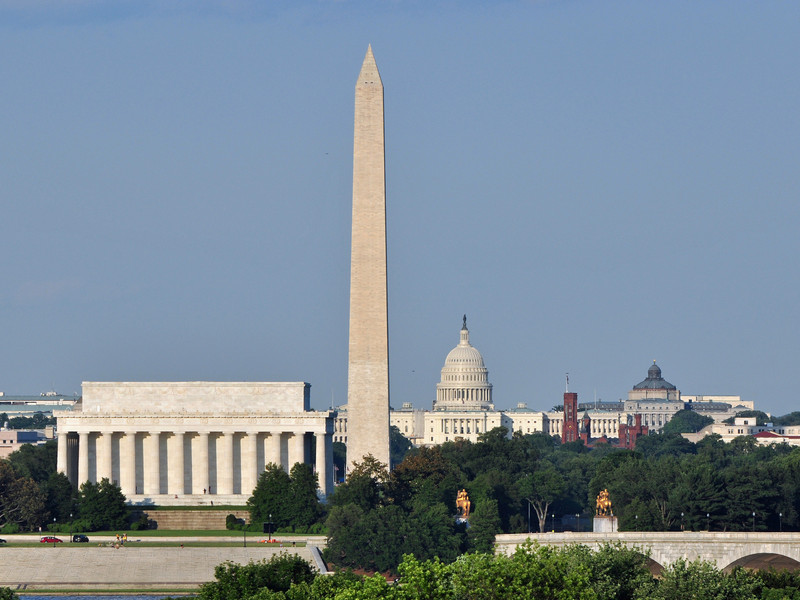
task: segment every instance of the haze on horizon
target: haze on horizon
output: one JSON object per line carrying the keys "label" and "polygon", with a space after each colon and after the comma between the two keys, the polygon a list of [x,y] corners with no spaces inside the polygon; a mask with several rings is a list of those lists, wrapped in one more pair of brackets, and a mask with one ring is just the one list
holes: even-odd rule
{"label": "haze on horizon", "polygon": [[683,394],[737,394],[776,415],[800,408],[785,387],[798,359],[799,308],[800,73],[799,5],[779,2],[498,2],[282,2],[0,1],[0,109],[3,218],[0,300],[0,389],[8,394],[80,393],[80,381],[217,380],[309,381],[317,409],[346,400],[348,304],[354,84],[367,46],[371,42],[385,88],[391,400],[429,409],[445,356],[457,344],[462,314],[467,313],[471,342],[483,353],[498,409],[522,403],[543,411],[561,402],[565,371],[581,401],[618,399],[644,377],[653,358]]}

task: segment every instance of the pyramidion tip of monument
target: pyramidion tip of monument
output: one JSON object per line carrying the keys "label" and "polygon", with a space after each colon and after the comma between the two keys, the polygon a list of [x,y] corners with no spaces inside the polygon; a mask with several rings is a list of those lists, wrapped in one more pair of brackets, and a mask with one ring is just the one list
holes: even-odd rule
{"label": "pyramidion tip of monument", "polygon": [[381,79],[370,43],[367,50],[358,79],[358,84],[381,83]]}

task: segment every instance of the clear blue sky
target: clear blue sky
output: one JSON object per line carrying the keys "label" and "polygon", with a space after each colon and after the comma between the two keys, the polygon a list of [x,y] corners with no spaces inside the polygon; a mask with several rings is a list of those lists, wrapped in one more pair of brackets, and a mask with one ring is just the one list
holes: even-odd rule
{"label": "clear blue sky", "polygon": [[582,400],[616,400],[643,378],[653,358],[684,394],[737,394],[778,415],[800,408],[794,394],[800,324],[800,206],[800,4],[792,2],[710,1],[349,2],[0,0],[0,193],[2,200],[0,283],[0,389],[8,393],[79,392],[83,380],[304,380],[311,383],[314,407],[346,402],[353,105],[354,84],[367,46],[371,42],[385,86],[392,405],[430,407],[445,355],[456,343],[463,313],[490,372],[497,406],[548,409],[560,402],[565,371]]}

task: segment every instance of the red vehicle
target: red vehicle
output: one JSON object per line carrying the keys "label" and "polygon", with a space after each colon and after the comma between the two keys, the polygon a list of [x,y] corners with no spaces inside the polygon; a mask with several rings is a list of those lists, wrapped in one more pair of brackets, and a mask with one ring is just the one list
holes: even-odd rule
{"label": "red vehicle", "polygon": [[52,536],[44,536],[40,538],[40,543],[60,543],[64,541],[59,538]]}

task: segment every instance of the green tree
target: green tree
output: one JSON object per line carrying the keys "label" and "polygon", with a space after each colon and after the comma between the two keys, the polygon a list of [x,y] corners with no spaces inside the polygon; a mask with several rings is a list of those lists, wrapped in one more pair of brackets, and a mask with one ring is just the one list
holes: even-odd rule
{"label": "green tree", "polygon": [[392,466],[398,465],[401,463],[412,446],[411,441],[402,434],[397,426],[392,425],[389,432],[390,452],[390,461]]}
{"label": "green tree", "polygon": [[48,417],[41,411],[35,413],[30,417],[22,416],[14,417],[8,420],[9,425],[9,429],[43,429],[48,426],[53,426],[57,423],[55,417]]}
{"label": "green tree", "polygon": [[57,464],[57,443],[52,440],[42,445],[26,444],[22,445],[19,449],[11,453],[8,458],[15,471],[21,476],[30,478],[39,483],[46,481],[52,473],[56,472]]}
{"label": "green tree", "polygon": [[487,553],[492,552],[493,548],[494,539],[496,535],[500,530],[501,524],[497,500],[491,499],[485,499],[477,504],[474,511],[470,517],[470,525],[467,531],[469,544],[469,548],[474,551]]}
{"label": "green tree", "polygon": [[648,585],[653,579],[648,567],[648,552],[633,548],[629,548],[618,542],[613,544],[604,543],[596,552],[588,552],[583,560],[587,563],[591,572],[591,585],[597,596],[598,600],[632,600],[636,592],[641,586]]}
{"label": "green tree", "polygon": [[662,427],[662,433],[666,434],[675,433],[693,433],[714,422],[712,418],[700,414],[692,410],[682,410],[675,413],[671,419]]}
{"label": "green tree", "polygon": [[270,521],[277,527],[287,527],[292,521],[292,507],[289,493],[291,479],[284,469],[274,463],[269,463],[260,475],[252,496],[247,501],[251,523],[266,523]]}
{"label": "green tree", "polygon": [[107,478],[103,478],[100,483],[84,482],[79,489],[78,508],[79,517],[87,523],[89,531],[122,529],[127,525],[127,514],[126,500],[119,486],[110,482]]}
{"label": "green tree", "polygon": [[565,491],[565,485],[563,479],[551,463],[543,462],[534,473],[525,477],[520,484],[521,493],[534,508],[539,524],[539,533],[544,532],[549,509],[551,504]]}
{"label": "green tree", "polygon": [[783,416],[773,418],[772,421],[775,426],[783,426],[800,425],[800,411],[795,411]]}
{"label": "green tree", "polygon": [[317,521],[322,511],[318,495],[318,479],[317,474],[313,472],[311,466],[305,463],[296,463],[292,468],[290,473],[289,496],[290,503],[289,507],[291,524],[296,528],[307,528]]}
{"label": "green tree", "polygon": [[338,483],[343,479],[346,472],[346,445],[341,442],[333,442],[332,446],[335,480]]}
{"label": "green tree", "polygon": [[647,458],[664,456],[668,455],[677,456],[696,453],[696,445],[686,439],[678,433],[667,433],[663,432],[644,436],[638,437],[636,443],[636,451],[641,453]]}
{"label": "green tree", "polygon": [[19,596],[9,587],[0,587],[0,600],[19,600]]}
{"label": "green tree", "polygon": [[746,410],[737,412],[735,416],[724,420],[723,422],[727,424],[733,424],[736,418],[756,418],[756,425],[762,426],[772,421],[771,417],[768,414],[758,410]]}
{"label": "green tree", "polygon": [[264,560],[243,565],[227,562],[217,566],[214,571],[215,581],[202,585],[197,596],[200,600],[238,600],[252,597],[260,591],[265,589],[274,592],[286,592],[295,584],[310,584],[315,578],[310,564],[298,556],[289,554],[274,555],[270,560]]}
{"label": "green tree", "polygon": [[575,559],[572,549],[561,549],[545,546],[533,546],[526,544],[519,547],[512,556],[485,554],[468,554],[449,566],[454,599],[478,599],[516,600],[522,598],[534,598],[538,600],[595,600],[595,595],[590,583],[590,571],[586,563]]}
{"label": "green tree", "polygon": [[367,511],[375,508],[384,503],[384,489],[389,478],[387,467],[368,454],[363,461],[354,465],[345,482],[337,486],[330,500],[331,504],[335,506],[343,506],[347,504],[355,504]]}
{"label": "green tree", "polygon": [[440,503],[451,506],[455,501],[456,494],[462,481],[462,476],[457,465],[443,455],[440,446],[415,448],[391,473],[387,488],[387,492],[393,502],[402,505],[409,510],[418,499],[430,505]]}
{"label": "green tree", "polygon": [[0,528],[13,523],[24,529],[33,530],[44,523],[46,507],[46,496],[32,478],[19,476],[15,471],[8,460],[0,460]]}
{"label": "green tree", "polygon": [[408,515],[398,506],[381,506],[366,512],[354,504],[332,508],[326,524],[328,529],[328,542],[325,557],[339,566],[385,572],[394,570],[400,562],[409,532]]}
{"label": "green tree", "polygon": [[361,540],[357,539],[361,532],[361,523],[366,511],[354,503],[331,507],[325,523],[326,528],[328,532],[327,543],[324,553],[325,559],[341,567],[355,567],[360,566],[361,554],[360,548]]}
{"label": "green tree", "polygon": [[67,476],[63,473],[53,471],[47,481],[40,485],[46,497],[46,509],[50,519],[56,517],[58,522],[62,523],[68,521],[71,515],[77,515],[77,492],[70,482]]}
{"label": "green tree", "polygon": [[408,526],[408,537],[405,541],[402,554],[412,554],[421,560],[438,558],[447,563],[454,561],[464,549],[466,540],[466,528],[462,525],[457,524],[444,504],[429,505],[424,502],[418,502],[410,515]]}
{"label": "green tree", "polygon": [[757,579],[749,575],[746,571],[738,569],[729,574],[722,572],[706,561],[687,562],[683,559],[679,559],[663,570],[660,578],[640,587],[636,592],[634,598],[638,600],[671,600],[689,598],[696,600],[754,600],[758,597],[753,593],[758,584]]}

